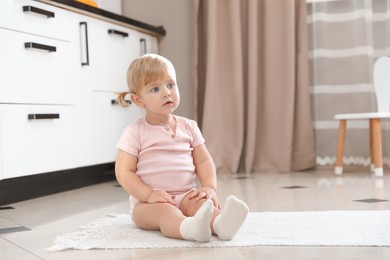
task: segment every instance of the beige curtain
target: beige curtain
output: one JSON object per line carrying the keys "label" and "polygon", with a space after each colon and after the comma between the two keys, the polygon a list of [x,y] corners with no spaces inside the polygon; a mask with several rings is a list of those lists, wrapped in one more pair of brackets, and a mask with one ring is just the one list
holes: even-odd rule
{"label": "beige curtain", "polygon": [[310,103],[308,77],[308,57],[306,13],[305,0],[193,0],[193,17],[195,74],[196,117],[201,127],[207,146],[215,161],[218,171],[226,170],[233,173],[242,172],[283,172],[307,169],[315,166],[315,146],[310,111]]}

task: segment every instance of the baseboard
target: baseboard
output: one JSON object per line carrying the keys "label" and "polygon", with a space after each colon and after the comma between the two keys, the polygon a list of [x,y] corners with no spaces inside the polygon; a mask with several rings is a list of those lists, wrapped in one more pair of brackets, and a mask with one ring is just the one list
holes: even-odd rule
{"label": "baseboard", "polygon": [[0,206],[34,198],[61,192],[100,183],[110,181],[115,179],[114,167],[114,163],[109,163],[103,164],[66,170],[21,177],[8,179],[0,180]]}

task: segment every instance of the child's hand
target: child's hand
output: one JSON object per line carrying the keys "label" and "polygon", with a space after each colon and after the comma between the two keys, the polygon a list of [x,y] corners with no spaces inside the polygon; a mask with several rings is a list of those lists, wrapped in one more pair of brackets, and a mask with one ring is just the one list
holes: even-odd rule
{"label": "child's hand", "polygon": [[208,199],[212,200],[214,207],[221,209],[220,205],[217,198],[217,195],[214,189],[205,186],[198,189],[198,190],[191,193],[189,198],[192,199],[196,198],[196,201],[198,201],[202,199]]}
{"label": "child's hand", "polygon": [[147,199],[147,203],[151,203],[149,204],[156,203],[169,203],[175,205],[176,205],[176,203],[173,199],[174,197],[165,191],[163,190],[153,190],[149,195]]}

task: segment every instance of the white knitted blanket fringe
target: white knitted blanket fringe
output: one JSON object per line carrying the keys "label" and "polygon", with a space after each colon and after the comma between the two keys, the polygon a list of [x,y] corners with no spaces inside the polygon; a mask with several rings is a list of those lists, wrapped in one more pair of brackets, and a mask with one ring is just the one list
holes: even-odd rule
{"label": "white knitted blanket fringe", "polygon": [[210,242],[204,243],[167,238],[157,231],[147,231],[137,228],[128,214],[110,214],[89,224],[78,227],[76,231],[58,236],[47,250],[53,252],[71,249],[109,249],[160,248],[188,248],[192,247],[201,248],[225,247],[262,246],[390,246],[390,211],[315,211],[311,212],[251,212],[235,237],[230,241],[220,241],[214,235]]}

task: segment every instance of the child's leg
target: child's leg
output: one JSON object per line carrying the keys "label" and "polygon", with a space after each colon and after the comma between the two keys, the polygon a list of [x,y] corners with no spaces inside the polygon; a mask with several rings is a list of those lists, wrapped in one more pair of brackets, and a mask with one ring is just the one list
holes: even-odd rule
{"label": "child's leg", "polygon": [[174,206],[168,203],[156,203],[152,204],[144,203],[138,203],[134,208],[132,212],[132,216],[133,220],[137,226],[143,229],[150,230],[160,230],[164,236],[175,238],[181,238],[179,230],[180,223],[184,220],[185,216]]}
{"label": "child's leg", "polygon": [[164,236],[181,239],[194,240],[200,242],[206,242],[210,240],[211,236],[209,225],[213,212],[212,204],[206,204],[200,208],[193,217],[185,217],[179,209],[168,203],[156,203],[152,204],[140,203],[133,209],[132,216],[134,221],[139,228],[150,230],[160,230]]}

